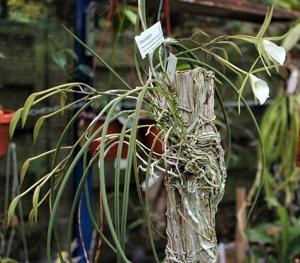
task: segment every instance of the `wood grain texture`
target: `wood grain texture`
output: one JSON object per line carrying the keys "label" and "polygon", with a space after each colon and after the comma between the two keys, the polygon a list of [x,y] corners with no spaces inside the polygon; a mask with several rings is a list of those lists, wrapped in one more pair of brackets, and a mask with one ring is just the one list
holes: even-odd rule
{"label": "wood grain texture", "polygon": [[[168,196],[167,205],[167,232],[168,242],[166,248],[166,262],[198,263],[212,263],[217,261],[217,243],[215,229],[215,214],[217,210],[217,206],[223,195],[224,191],[226,175],[224,161],[224,152],[221,145],[220,136],[216,129],[213,122],[215,118],[214,111],[214,74],[201,68],[197,68],[192,70],[177,72],[172,88],[172,92],[175,92],[177,97],[179,114],[183,116],[185,128],[184,140],[175,146],[171,145],[167,148],[167,159],[170,156],[178,156],[177,169],[180,173],[180,177],[175,177],[169,174],[166,175],[165,179]],[[176,168],[169,166],[168,171]],[[164,102],[161,107],[165,107]]]}

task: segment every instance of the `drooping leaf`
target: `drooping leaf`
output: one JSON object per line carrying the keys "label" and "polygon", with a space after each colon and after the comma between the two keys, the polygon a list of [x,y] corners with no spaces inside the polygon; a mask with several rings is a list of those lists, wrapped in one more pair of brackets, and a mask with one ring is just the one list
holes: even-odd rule
{"label": "drooping leaf", "polygon": [[13,217],[15,213],[15,210],[18,204],[20,197],[18,196],[14,198],[11,202],[8,210],[7,222],[9,225],[12,221]]}
{"label": "drooping leaf", "polygon": [[34,93],[29,96],[24,104],[24,105],[22,113],[22,127],[24,127],[28,116],[29,111],[33,104],[36,96],[36,94]]}
{"label": "drooping leaf", "polygon": [[35,213],[34,209],[31,209],[31,210],[28,216],[28,220],[30,225],[33,225],[35,221],[35,214],[33,213]]}
{"label": "drooping leaf", "polygon": [[43,116],[39,118],[35,125],[33,135],[33,143],[35,144],[37,140],[37,139],[40,129],[44,122],[45,118],[44,116]]}
{"label": "drooping leaf", "polygon": [[32,198],[33,212],[33,216],[34,222],[37,222],[38,214],[38,206],[39,202],[40,188],[41,190],[40,186],[37,186],[35,190]]}
{"label": "drooping leaf", "polygon": [[10,138],[12,138],[17,125],[20,119],[23,109],[24,108],[21,108],[19,109],[15,112],[12,120],[10,124],[9,130],[9,134]]}
{"label": "drooping leaf", "polygon": [[20,184],[22,185],[24,178],[28,169],[30,163],[30,159],[27,159],[24,163],[21,169],[20,178]]}

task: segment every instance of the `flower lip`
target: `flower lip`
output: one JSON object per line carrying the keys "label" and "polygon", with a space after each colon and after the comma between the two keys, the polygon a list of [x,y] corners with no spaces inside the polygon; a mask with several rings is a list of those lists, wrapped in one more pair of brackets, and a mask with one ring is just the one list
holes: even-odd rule
{"label": "flower lip", "polygon": [[281,65],[283,65],[286,58],[286,52],[284,48],[280,46],[279,46],[272,42],[268,40],[264,39],[263,42],[263,46],[268,56],[271,60],[276,62],[280,64]]}
{"label": "flower lip", "polygon": [[269,97],[269,88],[267,83],[263,80],[259,78],[258,78],[252,74],[251,73],[249,77],[252,90],[254,95],[258,100],[261,105],[265,103],[265,102]]}

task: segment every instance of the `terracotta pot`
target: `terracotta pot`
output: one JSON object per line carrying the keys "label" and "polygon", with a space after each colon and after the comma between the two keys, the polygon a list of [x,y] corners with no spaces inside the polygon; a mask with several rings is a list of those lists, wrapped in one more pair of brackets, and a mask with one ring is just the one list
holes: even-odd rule
{"label": "terracotta pot", "polygon": [[[107,134],[109,134],[120,133],[122,129],[122,124],[117,120],[115,120],[110,123],[108,127]],[[117,155],[118,148],[118,144],[113,145],[108,152],[105,157],[105,160],[112,160],[116,159]],[[93,155],[99,150],[101,142],[101,140],[97,141],[94,141],[90,144],[89,148],[89,152]],[[81,117],[84,123],[84,126],[86,129],[91,122],[93,118],[91,117],[86,117],[89,116],[85,114],[81,116]],[[123,144],[121,157],[123,158],[121,159],[126,159],[128,150],[128,146],[127,144]],[[95,132],[101,125],[103,125],[105,121],[105,118],[101,118],[103,119],[98,120],[94,128]],[[101,131],[99,135],[97,138],[101,138]],[[109,140],[107,140],[108,144]]]}
{"label": "terracotta pot", "polygon": [[6,155],[9,138],[9,126],[14,114],[14,111],[9,110],[5,109],[1,109],[3,110],[0,110],[0,158],[2,158]]}
{"label": "terracotta pot", "polygon": [[[147,147],[151,149],[152,145],[153,145],[154,141],[157,136],[159,132],[159,129],[154,125],[155,123],[155,121],[150,119],[144,118],[142,119],[140,119],[140,125],[153,125],[150,129],[147,127],[143,127],[139,129],[139,138],[142,143]],[[154,153],[161,154],[162,154],[163,150],[163,148],[161,140],[158,138],[153,148]],[[149,129],[149,133],[148,131]]]}

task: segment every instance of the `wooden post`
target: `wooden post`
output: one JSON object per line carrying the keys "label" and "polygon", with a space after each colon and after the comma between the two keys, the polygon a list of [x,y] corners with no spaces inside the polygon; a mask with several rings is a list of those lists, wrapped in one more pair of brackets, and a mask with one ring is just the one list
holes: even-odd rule
{"label": "wooden post", "polygon": [[172,175],[170,171],[175,169],[171,164],[168,168],[168,172],[165,179],[168,197],[167,204],[167,234],[168,240],[166,248],[166,262],[195,263],[213,263],[217,261],[217,243],[215,229],[215,214],[217,210],[217,206],[223,196],[224,191],[226,174],[224,162],[224,152],[222,148],[220,136],[216,129],[213,122],[215,118],[214,111],[214,73],[201,68],[197,68],[192,70],[177,72],[172,87],[172,92],[176,94],[178,105],[178,112],[183,117],[185,129],[184,130],[184,139],[176,145],[172,145],[172,142],[168,142],[166,158],[173,155],[170,161],[177,159],[176,171],[181,175],[177,177]]}
{"label": "wooden post", "polygon": [[243,263],[246,257],[246,253],[248,245],[247,240],[243,233],[246,228],[246,206],[247,202],[246,201],[246,189],[244,188],[237,188],[236,191],[236,203],[237,219],[236,236],[236,240],[235,244],[236,248],[236,255],[237,263]]}

